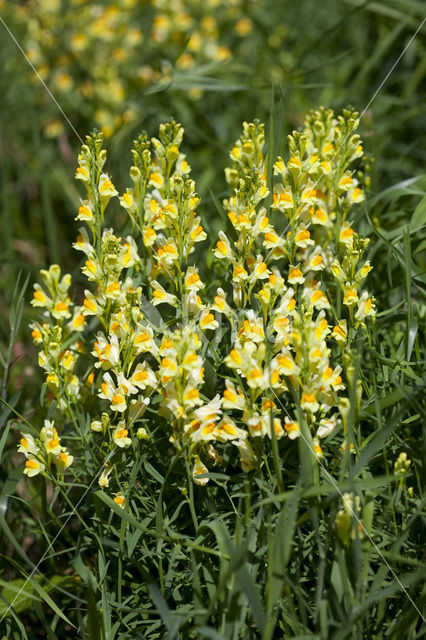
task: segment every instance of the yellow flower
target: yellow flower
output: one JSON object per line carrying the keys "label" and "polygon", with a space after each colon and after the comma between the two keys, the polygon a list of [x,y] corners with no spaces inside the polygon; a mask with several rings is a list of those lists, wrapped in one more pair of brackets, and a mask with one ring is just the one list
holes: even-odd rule
{"label": "yellow flower", "polygon": [[297,173],[301,170],[302,165],[301,161],[298,157],[294,156],[292,156],[289,160],[287,164],[288,169]]}
{"label": "yellow flower", "polygon": [[133,204],[133,197],[131,193],[128,189],[120,198],[120,203],[122,207],[128,209],[132,208]]}
{"label": "yellow flower", "polygon": [[98,481],[99,486],[103,488],[104,487],[108,487],[109,485],[109,477],[113,469],[113,465],[109,464],[111,463],[106,463],[104,468]]}
{"label": "yellow flower", "polygon": [[33,477],[44,471],[45,467],[42,463],[37,460],[31,455],[27,460],[25,464],[25,468],[23,473],[29,477]]}
{"label": "yellow flower", "polygon": [[88,201],[86,200],[80,206],[78,211],[78,215],[76,216],[76,220],[81,220],[87,222],[92,222],[94,217],[93,212],[90,206]]}
{"label": "yellow flower", "polygon": [[242,265],[238,264],[236,264],[233,271],[233,280],[236,282],[241,282],[247,279],[248,278],[248,274],[246,270]]}
{"label": "yellow flower", "polygon": [[272,366],[282,375],[288,376],[297,375],[299,371],[299,367],[295,363],[291,354],[287,351],[283,351],[280,355],[276,356],[276,357],[272,362]]}
{"label": "yellow flower", "polygon": [[143,232],[143,238],[145,246],[149,247],[153,245],[154,244],[157,237],[157,233],[156,232],[153,228],[148,226],[149,227],[144,227]]}
{"label": "yellow flower", "polygon": [[97,315],[100,311],[99,304],[98,306],[99,297],[95,297],[89,290],[85,290],[85,298],[83,302],[83,316],[92,315]]}
{"label": "yellow flower", "polygon": [[201,314],[200,321],[200,326],[203,331],[207,330],[208,329],[214,329],[218,328],[219,324],[218,323],[215,319],[213,314],[207,309],[204,309]]}
{"label": "yellow flower", "polygon": [[199,223],[199,218],[195,218],[194,221],[193,225],[190,232],[190,236],[193,242],[200,242],[206,239],[207,235],[203,228]]}
{"label": "yellow flower", "polygon": [[306,265],[306,270],[317,271],[322,270],[324,267],[324,263],[323,258],[320,252],[320,250],[316,249],[312,255],[310,257]]}
{"label": "yellow flower", "polygon": [[311,413],[316,413],[319,408],[319,404],[316,399],[314,394],[306,390],[302,395],[301,401],[301,405],[302,409]]}
{"label": "yellow flower", "polygon": [[349,223],[345,222],[342,226],[339,238],[339,241],[349,247],[353,247],[353,242],[354,232]]}
{"label": "yellow flower", "polygon": [[101,174],[99,181],[99,192],[101,201],[109,200],[110,198],[118,195],[118,192],[114,186],[110,178],[105,174]]}
{"label": "yellow flower", "polygon": [[344,295],[343,303],[347,306],[349,307],[354,305],[358,300],[358,296],[355,290],[351,289],[347,289]]}
{"label": "yellow flower", "polygon": [[151,283],[153,290],[153,305],[156,306],[160,304],[165,303],[175,306],[177,305],[177,299],[174,295],[167,293],[163,287],[154,279]]}
{"label": "yellow flower", "polygon": [[35,284],[34,287],[35,290],[33,294],[33,298],[31,304],[35,307],[40,307],[49,308],[52,303],[51,299],[47,296],[39,284]]}
{"label": "yellow flower", "polygon": [[313,441],[313,446],[314,452],[316,456],[318,459],[322,459],[324,458],[324,454],[322,449],[317,438],[314,438]]}
{"label": "yellow flower", "polygon": [[126,448],[131,445],[131,440],[128,436],[128,431],[125,427],[124,421],[120,421],[118,425],[113,432],[113,440],[116,445],[121,448]]}
{"label": "yellow flower", "polygon": [[284,429],[290,439],[292,440],[300,436],[300,429],[299,424],[295,421],[291,420],[289,417],[285,417]]}
{"label": "yellow flower", "polygon": [[312,223],[324,226],[328,224],[329,220],[327,214],[324,210],[320,208],[317,208],[313,211],[312,216]]}
{"label": "yellow flower", "polygon": [[19,453],[23,453],[28,456],[29,454],[33,454],[35,457],[39,452],[40,450],[34,439],[30,434],[26,433],[21,433],[22,436],[18,450]]}
{"label": "yellow flower", "polygon": [[353,178],[349,175],[345,175],[340,179],[338,184],[339,188],[343,191],[347,191],[352,187],[353,183]]}
{"label": "yellow flower", "polygon": [[187,272],[185,278],[185,290],[198,290],[204,287],[204,285],[195,267],[188,267]]}
{"label": "yellow flower", "polygon": [[66,449],[62,446],[60,453],[54,457],[54,462],[57,468],[58,472],[64,473],[65,469],[69,468],[73,463],[74,457],[68,453]]}
{"label": "yellow flower", "polygon": [[346,320],[341,320],[338,325],[334,326],[332,333],[333,337],[339,342],[343,342],[343,344],[346,340],[347,334],[347,329]]}
{"label": "yellow flower", "polygon": [[144,364],[139,363],[136,367],[131,377],[131,381],[132,385],[141,389],[144,389],[148,387],[155,387],[156,383],[155,373],[144,363]]}
{"label": "yellow flower", "polygon": [[84,182],[89,182],[90,178],[90,174],[88,164],[83,160],[80,161],[80,166],[77,168],[75,178]]}
{"label": "yellow flower", "polygon": [[225,380],[226,388],[223,393],[222,406],[227,409],[235,409],[244,410],[246,402],[245,398],[240,389],[236,389],[234,383],[227,378]]}
{"label": "yellow flower", "polygon": [[305,248],[309,245],[313,245],[314,241],[310,237],[310,233],[304,224],[300,224],[298,228],[295,235],[294,242],[298,247]]}
{"label": "yellow flower", "polygon": [[83,331],[86,325],[86,320],[84,316],[78,308],[75,312],[75,313],[74,317],[72,321],[72,326],[73,330],[78,331]]}
{"label": "yellow flower", "polygon": [[37,345],[42,343],[42,334],[40,330],[36,327],[34,326],[31,333],[34,343]]}
{"label": "yellow flower", "polygon": [[252,470],[255,466],[256,460],[255,455],[251,446],[248,440],[244,439],[235,442],[240,454],[240,461],[242,468],[243,472],[248,472]]}
{"label": "yellow flower", "polygon": [[252,22],[249,18],[243,17],[236,22],[235,26],[235,30],[239,36],[244,37],[248,35],[251,32],[252,28]]}
{"label": "yellow flower", "polygon": [[119,492],[115,494],[114,501],[119,507],[124,508],[125,504],[125,498],[122,493],[123,492]]}
{"label": "yellow flower", "polygon": [[375,309],[372,300],[369,296],[368,292],[364,291],[361,296],[358,302],[358,308],[355,314],[355,318],[359,321],[363,321],[367,316],[375,317]]}
{"label": "yellow flower", "polygon": [[193,479],[195,483],[199,485],[204,486],[209,482],[209,478],[198,477],[204,474],[209,473],[207,467],[203,464],[198,456],[196,456],[194,465],[193,470]]}
{"label": "yellow flower", "polygon": [[288,281],[292,284],[303,284],[304,280],[304,277],[301,270],[297,267],[290,265],[289,270]]}
{"label": "yellow flower", "polygon": [[214,251],[214,255],[219,258],[223,258],[225,257],[232,258],[233,254],[229,241],[225,234],[221,230],[219,233],[219,240]]}
{"label": "yellow flower", "polygon": [[105,292],[105,296],[110,299],[118,299],[120,296],[121,291],[120,284],[118,281],[114,280],[109,282],[106,288]]}
{"label": "yellow flower", "polygon": [[247,437],[247,433],[243,430],[238,428],[230,417],[222,420],[217,424],[215,432],[217,439],[222,442],[231,441],[238,439],[241,440]]}
{"label": "yellow flower", "polygon": [[353,203],[358,203],[362,202],[365,198],[364,194],[360,188],[358,187],[354,187],[348,194],[348,196]]}

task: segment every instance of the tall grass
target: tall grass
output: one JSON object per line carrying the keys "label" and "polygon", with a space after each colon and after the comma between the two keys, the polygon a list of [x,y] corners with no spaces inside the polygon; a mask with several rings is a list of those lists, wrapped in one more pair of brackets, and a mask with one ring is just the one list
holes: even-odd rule
{"label": "tall grass", "polygon": [[[224,473],[209,473],[210,487],[193,487],[199,526],[195,532],[184,487],[187,473],[160,433],[154,443],[163,453],[154,465],[150,448],[139,448],[128,481],[137,488],[128,511],[123,511],[94,484],[89,485],[85,474],[97,477],[96,452],[90,444],[76,471],[80,481],[67,481],[54,490],[41,477],[23,487],[21,459],[15,453],[19,428],[26,420],[37,428],[43,414],[35,399],[41,379],[25,370],[34,358],[26,327],[30,313],[24,306],[26,274],[54,259],[69,267],[68,239],[75,233],[70,219],[79,199],[71,180],[70,160],[79,143],[68,132],[62,142],[71,152],[63,160],[56,143],[40,137],[35,93],[42,89],[28,86],[25,64],[2,35],[1,60],[13,60],[12,72],[4,76],[4,99],[0,122],[1,168],[2,271],[1,350],[3,401],[0,416],[1,630],[6,638],[163,639],[311,638],[324,640],[406,638],[410,640],[425,637],[423,617],[426,603],[424,542],[425,520],[424,474],[425,462],[425,256],[426,182],[423,145],[425,46],[423,29],[374,102],[363,121],[371,163],[371,196],[358,212],[357,228],[371,239],[368,258],[375,264],[371,284],[378,306],[377,324],[357,342],[356,376],[364,391],[358,420],[351,420],[352,438],[363,446],[356,462],[343,453],[340,475],[332,464],[320,470],[320,482],[313,484],[309,475],[309,450],[300,445],[303,463],[289,457],[282,461],[282,486],[271,473],[269,480],[235,474],[235,460],[225,460]],[[269,115],[269,146],[279,152],[282,132],[299,125],[307,107],[322,102],[338,107],[349,101],[362,110],[424,16],[421,2],[409,1],[326,3],[306,2],[257,7],[259,53],[275,21],[287,28],[288,73],[270,110],[270,79],[249,75],[250,59],[219,71],[214,79],[195,76],[163,90],[133,98],[151,129],[171,114],[184,123],[203,191],[219,183],[224,160],[216,160],[236,134],[236,121]],[[347,547],[337,537],[335,522],[345,492],[362,496],[361,520],[364,528]],[[218,225],[215,203],[223,194],[215,187],[204,211],[213,231]],[[412,463],[404,483],[393,471],[399,453],[406,452]],[[122,149],[135,131],[131,130],[118,135],[110,153],[119,168]],[[203,100],[188,104],[184,95],[190,88],[204,88]],[[76,112],[69,119],[88,129],[92,125]],[[84,432],[89,428],[82,416],[78,427]],[[24,94],[24,108],[15,109]],[[156,420],[156,405],[148,416]],[[24,358],[17,357],[17,342]]]}

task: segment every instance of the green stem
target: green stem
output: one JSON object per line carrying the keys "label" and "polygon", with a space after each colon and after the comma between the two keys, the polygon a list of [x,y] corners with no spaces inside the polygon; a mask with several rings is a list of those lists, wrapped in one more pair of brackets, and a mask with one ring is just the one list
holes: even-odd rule
{"label": "green stem", "polygon": [[188,487],[188,499],[190,510],[195,532],[196,533],[198,529],[198,522],[195,509],[194,503],[194,499],[193,484],[190,471],[189,464],[186,452],[184,452],[185,466],[187,475]]}

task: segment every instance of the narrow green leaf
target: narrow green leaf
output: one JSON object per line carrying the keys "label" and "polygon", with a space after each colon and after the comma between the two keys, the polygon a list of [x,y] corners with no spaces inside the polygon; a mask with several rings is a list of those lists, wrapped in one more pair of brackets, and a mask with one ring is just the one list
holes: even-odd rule
{"label": "narrow green leaf", "polygon": [[267,591],[268,595],[268,611],[272,611],[276,601],[280,598],[285,580],[285,572],[290,558],[292,545],[294,544],[294,535],[298,509],[301,492],[301,488],[298,484],[291,493],[290,497],[284,504],[282,508],[276,525],[274,526],[275,532],[270,543],[270,555],[268,563]]}

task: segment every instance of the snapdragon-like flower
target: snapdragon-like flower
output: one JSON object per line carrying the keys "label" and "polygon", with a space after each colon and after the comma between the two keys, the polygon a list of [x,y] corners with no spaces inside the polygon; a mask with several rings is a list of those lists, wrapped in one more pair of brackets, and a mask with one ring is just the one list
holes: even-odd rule
{"label": "snapdragon-like flower", "polygon": [[[234,194],[223,203],[235,232],[233,238],[221,231],[214,253],[216,259],[229,264],[229,280],[232,284],[234,305],[244,309],[244,316],[240,314],[236,341],[224,359],[224,365],[237,372],[246,389],[237,393],[233,382],[227,380],[223,407],[228,411],[242,409],[243,413],[238,419],[251,434],[271,435],[270,427],[259,420],[260,404],[266,393],[278,405],[282,418],[274,418],[277,436],[286,433],[292,440],[300,435],[300,426],[288,413],[289,400],[299,406],[312,433],[311,447],[319,459],[325,456],[318,441],[334,431],[341,402],[339,394],[345,390],[343,361],[334,362],[333,338],[343,353],[347,340],[349,327],[357,328],[368,316],[374,317],[374,302],[367,292],[358,292],[371,267],[370,263],[358,264],[368,244],[355,233],[348,218],[350,208],[365,197],[350,165],[362,156],[362,145],[356,132],[357,114],[347,110],[336,118],[331,110],[321,110],[308,113],[304,129],[289,136],[289,160],[279,157],[272,163],[274,176],[266,176],[267,161],[263,154],[263,126],[258,123],[244,124],[243,134],[231,151],[232,167],[226,168],[226,177]],[[330,277],[337,279],[342,291],[341,304],[348,314],[336,320],[331,313],[335,306],[328,293]],[[214,308],[228,318],[232,318],[232,308],[228,311],[225,293],[221,290]],[[276,210],[285,218],[284,231],[279,232],[270,215]],[[261,202],[269,196],[265,185],[272,180],[273,190],[269,211]],[[251,329],[252,320],[258,313],[261,320],[254,324],[256,334]]]}
{"label": "snapdragon-like flower", "polygon": [[[267,159],[264,153],[264,127],[259,123],[244,123],[243,132],[230,153],[232,164],[225,172],[232,193],[223,201],[230,225],[220,232],[208,264],[220,274],[220,286],[213,292],[202,262],[196,258],[195,247],[207,237],[197,210],[200,201],[182,147],[183,128],[173,121],[161,126],[157,139],[142,134],[134,143],[130,173],[131,185],[118,199],[118,191],[105,168],[106,156],[100,133],[88,136],[79,156],[76,177],[84,192],[76,218],[82,225],[74,246],[83,258],[84,296],[80,305],[72,303],[71,278],[55,265],[41,273],[43,283],[35,285],[33,304],[44,313],[31,327],[33,340],[39,350],[39,365],[45,370],[47,403],[53,401],[66,429],[75,424],[76,407],[90,427],[89,436],[95,440],[103,470],[99,480],[100,487],[114,486],[117,505],[127,504],[122,491],[120,456],[132,456],[138,447],[150,446],[159,427],[193,471],[193,481],[203,486],[209,479],[200,477],[213,465],[237,463],[245,473],[255,469],[260,473],[269,451],[278,457],[300,436],[307,441],[317,459],[327,461],[328,449],[341,430],[346,434],[353,377],[351,346],[357,331],[375,316],[374,300],[363,287],[372,265],[364,257],[368,243],[353,230],[349,211],[363,196],[352,167],[362,155],[362,146],[355,130],[358,116],[348,110],[336,118],[330,110],[309,113],[303,130],[289,136],[288,158]],[[46,422],[38,438],[24,433],[18,450],[27,456],[25,475],[64,473],[73,461],[52,423]],[[109,224],[109,211],[120,203],[134,234],[120,236]],[[157,415],[153,426],[147,418],[147,412]]]}
{"label": "snapdragon-like flower", "polygon": [[45,420],[43,428],[41,429],[39,438],[37,440],[30,434],[23,432],[18,451],[26,456],[26,460],[24,474],[29,477],[33,477],[39,474],[45,475],[47,472],[52,470],[52,462],[55,466],[57,473],[62,475],[67,468],[71,466],[74,458],[61,443],[58,433],[52,421]]}
{"label": "snapdragon-like flower", "polygon": [[364,533],[364,529],[360,519],[361,513],[361,502],[360,497],[355,495],[352,493],[345,493],[342,497],[342,501],[343,509],[338,511],[335,524],[337,534],[342,543],[348,548],[355,537],[362,538]]}

